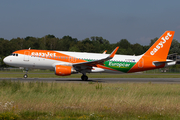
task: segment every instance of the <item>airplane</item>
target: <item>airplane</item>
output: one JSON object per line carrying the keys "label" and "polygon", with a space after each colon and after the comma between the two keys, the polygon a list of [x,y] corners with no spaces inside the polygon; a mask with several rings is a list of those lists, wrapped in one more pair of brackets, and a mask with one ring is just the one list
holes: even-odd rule
{"label": "airplane", "polygon": [[168,66],[175,65],[177,61],[174,61],[167,59],[167,57],[173,38],[175,31],[165,31],[165,33],[147,50],[144,54],[136,56],[124,55],[115,55],[119,47],[116,47],[112,53],[110,54],[91,53],[81,52],[56,51],[52,50],[40,50],[30,49],[19,50],[14,52],[10,55],[6,57],[3,59],[4,63],[9,64],[7,65],[18,67],[22,67],[26,68],[26,72],[24,76],[24,79],[28,77],[27,73],[29,68],[40,69],[45,69],[54,70],[56,75],[62,76],[66,76],[77,73],[82,73],[81,79],[85,81],[88,80],[88,75],[87,77],[86,73],[98,72],[115,73],[130,73],[143,71],[161,68]]}

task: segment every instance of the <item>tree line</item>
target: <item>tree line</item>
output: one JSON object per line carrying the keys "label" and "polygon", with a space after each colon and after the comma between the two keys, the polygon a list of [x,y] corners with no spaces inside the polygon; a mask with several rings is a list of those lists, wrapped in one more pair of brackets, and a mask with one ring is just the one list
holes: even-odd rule
{"label": "tree line", "polygon": [[[31,37],[33,36],[28,36],[25,38],[14,38],[10,40],[7,40],[3,38],[0,38],[0,55],[1,61],[0,63],[1,67],[7,66],[2,62],[4,57],[9,55],[13,52],[17,50],[24,49],[30,49],[28,48],[35,49],[52,50],[67,51],[84,52],[103,53],[107,49],[107,53],[111,53],[114,49],[114,48],[118,46],[120,47],[118,51],[117,50],[117,54],[132,55],[138,55],[142,54],[148,50],[149,48],[158,38],[151,39],[149,45],[140,45],[139,43],[133,44],[132,44],[126,39],[122,39],[116,43],[111,43],[107,40],[102,37],[92,36],[94,37],[84,39],[82,40],[78,40],[77,38],[73,38],[70,36],[65,36],[61,38],[58,38],[53,35],[49,34],[41,38]],[[177,53],[180,54],[180,43],[175,39],[174,39],[171,45],[171,46],[169,54],[173,53]]]}

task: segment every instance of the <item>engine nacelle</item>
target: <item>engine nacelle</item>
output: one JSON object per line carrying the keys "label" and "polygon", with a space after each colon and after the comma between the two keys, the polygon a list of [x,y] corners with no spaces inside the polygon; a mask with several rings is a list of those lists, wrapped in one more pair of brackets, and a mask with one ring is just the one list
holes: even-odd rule
{"label": "engine nacelle", "polygon": [[72,66],[70,66],[56,65],[55,70],[55,74],[61,76],[66,76],[71,75],[72,72],[73,74],[74,70]]}

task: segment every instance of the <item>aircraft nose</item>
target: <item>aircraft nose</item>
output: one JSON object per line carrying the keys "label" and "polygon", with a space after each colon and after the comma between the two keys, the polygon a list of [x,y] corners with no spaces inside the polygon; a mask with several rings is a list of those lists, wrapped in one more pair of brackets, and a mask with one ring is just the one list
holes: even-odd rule
{"label": "aircraft nose", "polygon": [[3,60],[4,63],[8,64],[10,61],[11,60],[7,57],[6,56]]}
{"label": "aircraft nose", "polygon": [[3,60],[4,64],[5,63],[7,62],[7,58],[6,56]]}

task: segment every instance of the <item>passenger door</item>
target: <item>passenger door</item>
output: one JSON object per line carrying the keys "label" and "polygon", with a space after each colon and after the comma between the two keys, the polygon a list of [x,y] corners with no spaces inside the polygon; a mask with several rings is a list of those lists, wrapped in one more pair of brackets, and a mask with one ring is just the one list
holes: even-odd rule
{"label": "passenger door", "polygon": [[29,51],[25,51],[24,54],[24,61],[29,61],[29,57],[30,53]]}

